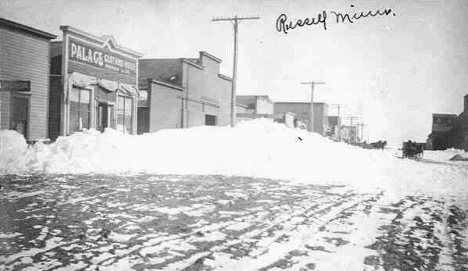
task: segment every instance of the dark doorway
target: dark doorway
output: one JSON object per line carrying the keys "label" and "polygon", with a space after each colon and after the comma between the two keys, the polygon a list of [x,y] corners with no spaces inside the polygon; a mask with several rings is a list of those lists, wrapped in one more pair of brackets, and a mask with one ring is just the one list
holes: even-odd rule
{"label": "dark doorway", "polygon": [[17,97],[13,96],[11,102],[11,110],[10,129],[16,131],[21,134],[23,134],[25,138],[27,138],[29,109],[29,98],[25,97]]}
{"label": "dark doorway", "polygon": [[149,133],[149,113],[150,112],[149,108],[143,107],[138,107],[137,116],[137,134]]}
{"label": "dark doorway", "polygon": [[211,115],[206,114],[205,117],[205,125],[210,126],[216,126],[217,124],[217,116]]}
{"label": "dark doorway", "polygon": [[98,103],[97,112],[97,129],[102,132],[104,132],[105,128],[109,128],[108,127],[112,128],[114,127],[113,123],[114,115],[114,106],[107,103]]}

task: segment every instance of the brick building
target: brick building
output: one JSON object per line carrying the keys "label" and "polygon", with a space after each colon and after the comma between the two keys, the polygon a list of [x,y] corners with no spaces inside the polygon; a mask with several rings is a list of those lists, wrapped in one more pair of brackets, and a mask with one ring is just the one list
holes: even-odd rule
{"label": "brick building", "polygon": [[48,123],[49,83],[50,53],[51,39],[57,38],[55,35],[8,20],[0,18],[0,128],[15,130],[24,135],[28,141],[35,141],[45,139],[48,137],[47,127]]}
{"label": "brick building", "polygon": [[100,37],[69,26],[61,26],[63,37],[62,41],[53,42],[51,48],[51,77],[49,121],[49,135],[52,140],[61,135],[68,135],[78,131],[93,128],[103,132],[105,128],[113,128],[125,133],[133,134],[137,133],[137,110],[138,92],[137,88],[138,68],[138,59],[142,55],[129,49],[118,45],[112,36],[106,36]]}
{"label": "brick building", "polygon": [[199,58],[153,59],[139,59],[139,88],[142,92],[142,98],[139,103],[138,114],[138,133],[153,132],[163,129],[178,128],[185,128],[206,125],[226,126],[230,123],[232,79],[219,73],[221,60],[205,52],[200,52]]}

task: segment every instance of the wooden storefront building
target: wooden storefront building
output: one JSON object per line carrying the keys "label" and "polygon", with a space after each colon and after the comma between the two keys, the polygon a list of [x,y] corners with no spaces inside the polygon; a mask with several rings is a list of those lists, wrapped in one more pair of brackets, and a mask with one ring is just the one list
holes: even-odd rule
{"label": "wooden storefront building", "polygon": [[49,137],[54,140],[61,135],[68,135],[75,132],[93,128],[100,131],[110,128],[116,129],[124,133],[137,134],[137,105],[139,92],[137,88],[138,68],[138,59],[141,54],[118,45],[112,36],[99,37],[69,26],[61,26],[63,37],[62,41],[52,42],[51,51],[51,77],[49,121]]}
{"label": "wooden storefront building", "polygon": [[0,128],[14,130],[24,135],[27,141],[33,141],[43,140],[47,138],[48,112],[48,101],[50,58],[50,51],[51,39],[56,39],[55,35],[27,26],[1,18],[0,19]]}

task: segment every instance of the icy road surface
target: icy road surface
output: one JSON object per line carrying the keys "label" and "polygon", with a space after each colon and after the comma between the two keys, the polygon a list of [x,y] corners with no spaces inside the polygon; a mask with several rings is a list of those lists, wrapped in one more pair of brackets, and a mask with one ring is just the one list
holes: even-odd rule
{"label": "icy road surface", "polygon": [[272,180],[243,177],[155,175],[118,176],[90,175],[38,175],[28,176],[8,175],[0,178],[0,270],[263,270],[468,270],[466,206],[459,206],[456,201],[440,200],[424,194],[403,197],[396,201],[387,199],[385,191],[361,192],[346,185],[299,184]]}

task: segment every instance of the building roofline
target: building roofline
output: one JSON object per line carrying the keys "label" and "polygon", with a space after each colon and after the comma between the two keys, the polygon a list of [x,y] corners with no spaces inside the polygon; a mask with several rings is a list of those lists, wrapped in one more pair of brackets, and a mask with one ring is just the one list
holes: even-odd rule
{"label": "building roofline", "polygon": [[183,87],[168,83],[164,82],[154,79],[150,79],[152,78],[148,79],[150,82],[160,85],[164,86],[181,91],[184,91],[184,88]]}
{"label": "building roofline", "polygon": [[270,95],[235,95],[238,97],[249,97],[262,98],[266,99],[272,103],[274,103],[274,101],[268,96]]}
{"label": "building roofline", "polygon": [[218,78],[219,77],[222,79],[232,82],[233,79],[230,77],[222,74],[218,74]]}
{"label": "building roofline", "polygon": [[239,103],[236,102],[236,106],[241,107],[247,109],[248,107],[249,106]]}
{"label": "building roofline", "polygon": [[451,117],[455,117],[458,115],[456,114],[439,113],[434,113],[431,115],[436,116],[442,116]]}
{"label": "building roofline", "polygon": [[113,37],[108,35],[101,37],[95,35],[85,31],[66,25],[60,25],[60,30],[64,31],[68,31],[77,34],[93,39],[101,43],[108,43],[110,39],[115,47],[115,48],[121,51],[133,56],[137,58],[139,58],[143,56],[143,54],[137,52],[122,46],[117,43]]}
{"label": "building roofline", "polygon": [[49,40],[57,38],[57,36],[53,34],[44,31],[28,26],[12,21],[2,18],[0,18],[0,27],[4,26],[15,30],[19,30],[42,38],[49,39]]}
{"label": "building roofline", "polygon": [[222,61],[222,60],[210,54],[205,51],[200,51],[200,56],[204,55],[205,56],[219,63],[223,62]]}
{"label": "building roofline", "polygon": [[201,65],[195,63],[185,58],[183,58],[182,61],[184,63],[186,63],[193,66],[203,70],[205,69],[205,67]]}

